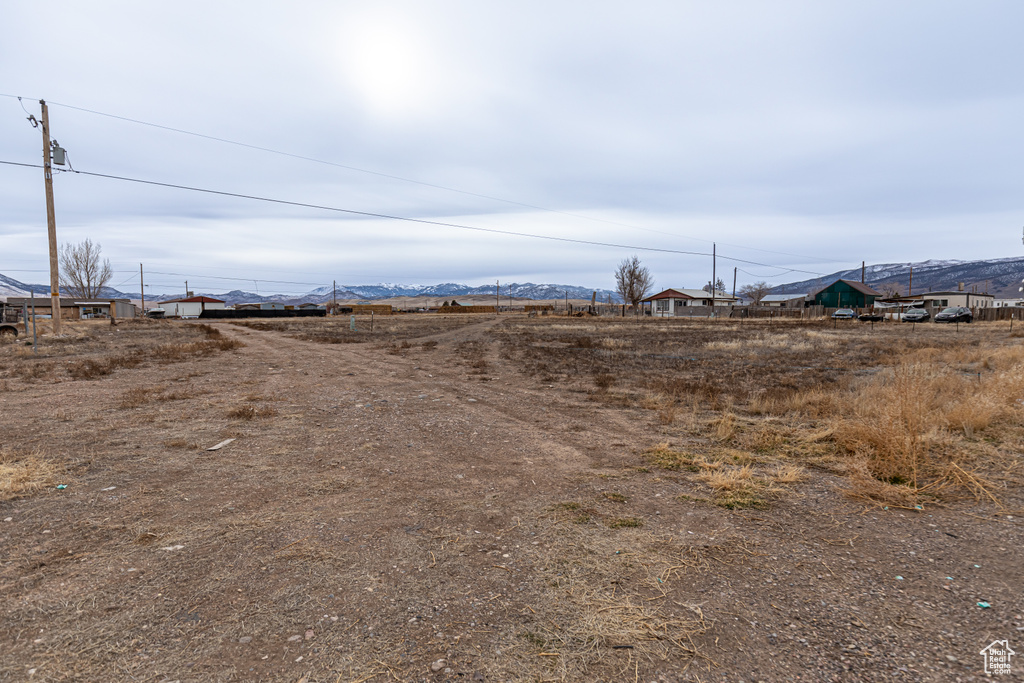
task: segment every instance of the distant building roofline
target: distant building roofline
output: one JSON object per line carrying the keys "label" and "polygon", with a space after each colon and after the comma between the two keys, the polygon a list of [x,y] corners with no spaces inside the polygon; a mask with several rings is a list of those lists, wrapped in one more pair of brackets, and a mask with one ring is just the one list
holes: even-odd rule
{"label": "distant building roofline", "polygon": [[170,303],[227,303],[223,300],[221,300],[203,296],[194,296],[192,297],[164,300],[155,303],[163,304]]}

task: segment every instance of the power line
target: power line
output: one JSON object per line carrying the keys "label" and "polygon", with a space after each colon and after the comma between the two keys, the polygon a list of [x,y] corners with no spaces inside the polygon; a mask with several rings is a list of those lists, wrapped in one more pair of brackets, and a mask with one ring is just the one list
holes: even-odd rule
{"label": "power line", "polygon": [[737,268],[738,271],[743,273],[752,277],[771,278],[779,277],[788,273],[796,271],[789,269],[783,269],[780,267],[776,267],[781,269],[783,271],[776,274],[769,275],[755,274],[745,270],[741,268]]}
{"label": "power line", "polygon": [[[351,215],[407,222],[419,224],[520,237],[629,250],[684,255],[711,257],[711,253],[612,243],[505,230],[385,214],[267,197],[142,179],[116,175],[76,170],[72,171],[57,169],[62,172],[147,185],[177,189],[283,205],[314,209]],[[761,263],[733,257],[718,255],[720,259],[751,265],[767,267],[776,267],[771,264]],[[0,160],[0,164],[40,168],[38,164],[29,164]],[[823,275],[817,272],[791,268],[790,271],[816,275]]]}
{"label": "power line", "polygon": [[121,286],[134,279],[134,275],[131,277],[126,279],[120,283],[112,285],[109,285],[113,288],[116,288]]}
{"label": "power line", "polygon": [[327,286],[323,283],[316,283],[287,281],[269,280],[261,278],[246,278],[222,276],[186,274],[182,273],[173,273],[157,271],[147,271],[147,274],[175,276],[186,277],[190,278],[195,277],[199,279],[213,279],[237,281],[250,282],[257,282],[275,284],[289,284],[305,286],[313,286],[320,287]]}
{"label": "power line", "polygon": [[[335,167],[399,181],[521,207],[596,222],[669,236],[711,243],[716,241],[647,228],[634,225],[541,206],[408,178],[275,149],[164,125],[133,118],[57,102],[49,101],[48,104],[100,116],[176,133],[301,160]],[[837,260],[745,246],[722,242],[724,245],[766,253],[831,262],[842,263]],[[21,97],[0,93],[0,96],[15,98],[21,101]]]}

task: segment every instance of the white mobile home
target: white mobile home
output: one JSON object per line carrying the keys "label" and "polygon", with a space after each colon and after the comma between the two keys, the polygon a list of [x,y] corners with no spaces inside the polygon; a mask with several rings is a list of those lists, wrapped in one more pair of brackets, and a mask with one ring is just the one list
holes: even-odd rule
{"label": "white mobile home", "polygon": [[164,311],[164,317],[193,318],[199,317],[203,310],[222,310],[226,308],[225,301],[202,296],[195,296],[186,298],[164,301],[157,303]]}

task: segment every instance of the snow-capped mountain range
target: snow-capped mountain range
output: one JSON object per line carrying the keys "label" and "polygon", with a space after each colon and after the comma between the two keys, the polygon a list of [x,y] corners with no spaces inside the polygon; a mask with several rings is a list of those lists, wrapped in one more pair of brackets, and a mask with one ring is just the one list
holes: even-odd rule
{"label": "snow-capped mountain range", "polygon": [[[337,298],[341,300],[371,300],[398,297],[452,297],[495,294],[493,284],[475,287],[458,283],[445,283],[433,285],[405,285],[390,283],[369,285],[337,285]],[[589,299],[596,290],[598,301],[606,302],[611,295],[613,302],[621,302],[620,296],[609,290],[557,284],[511,283],[501,285],[500,294],[503,299],[511,295],[515,297],[541,300],[560,299],[567,295],[572,299]],[[202,295],[224,300],[230,304],[249,302],[278,302],[291,303],[308,302],[323,303],[331,300],[335,295],[332,286],[323,286],[298,296],[278,294],[264,295],[238,290],[221,293],[195,292]],[[49,285],[27,284],[0,274],[0,296],[28,297],[32,289],[38,296],[49,297]],[[136,292],[124,292],[111,288],[104,288],[102,298],[121,298],[140,299],[140,294]],[[148,296],[147,301],[157,301],[180,297],[182,294]]]}
{"label": "snow-capped mountain range", "polygon": [[[913,274],[913,294],[929,291],[956,291],[961,281],[967,290],[975,288],[980,292],[988,292],[998,298],[1013,298],[1019,296],[1018,289],[1024,276],[1024,256],[981,261],[931,260],[915,263],[896,263],[869,265],[865,267],[865,283],[880,291],[889,288],[897,288],[901,294],[907,294],[910,286],[911,269]],[[814,293],[838,279],[845,279],[860,282],[862,269],[856,268],[836,272],[822,277],[776,286],[770,293]]]}

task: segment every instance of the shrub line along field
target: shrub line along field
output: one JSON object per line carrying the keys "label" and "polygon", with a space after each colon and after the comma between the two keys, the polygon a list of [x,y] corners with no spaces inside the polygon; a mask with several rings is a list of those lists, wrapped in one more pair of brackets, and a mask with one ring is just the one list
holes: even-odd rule
{"label": "shrub line along field", "polygon": [[71,324],[65,338],[43,337],[38,356],[21,343],[0,344],[0,680],[300,681],[916,681],[983,680],[981,649],[1024,628],[1021,555],[1024,347],[1004,322],[928,328],[805,321],[638,320],[462,314],[389,317],[351,331],[348,319],[298,319],[200,324],[166,321]]}

